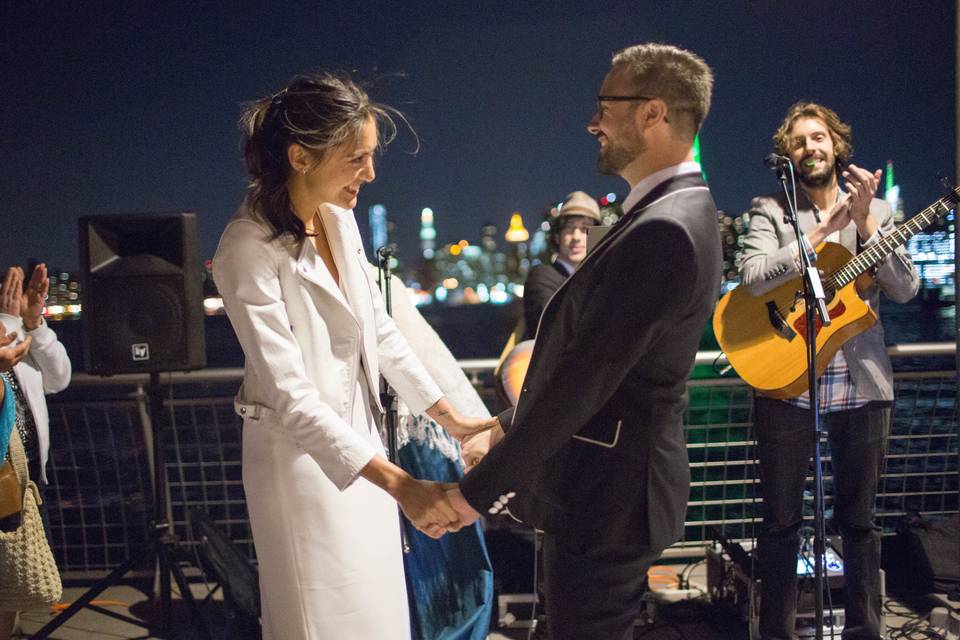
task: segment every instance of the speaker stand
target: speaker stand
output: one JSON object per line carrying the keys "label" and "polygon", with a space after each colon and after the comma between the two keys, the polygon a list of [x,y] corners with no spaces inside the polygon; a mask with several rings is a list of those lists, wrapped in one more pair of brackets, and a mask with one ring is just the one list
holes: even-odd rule
{"label": "speaker stand", "polygon": [[[163,397],[158,372],[151,370],[146,417],[152,430],[154,488],[154,515],[147,544],[140,554],[133,557],[93,585],[84,594],[32,636],[33,640],[42,640],[84,608],[125,621],[153,632],[166,632],[170,627],[172,608],[172,576],[190,612],[193,627],[202,640],[212,640],[184,574],[176,562],[178,540],[167,517],[167,490],[165,458],[161,435],[162,431]],[[91,604],[95,598],[110,586],[118,585],[123,577],[135,567],[142,566],[152,559],[159,573],[159,601],[161,609],[161,625],[159,629],[145,621],[120,614]],[[158,594],[152,593],[150,598],[155,599]]]}

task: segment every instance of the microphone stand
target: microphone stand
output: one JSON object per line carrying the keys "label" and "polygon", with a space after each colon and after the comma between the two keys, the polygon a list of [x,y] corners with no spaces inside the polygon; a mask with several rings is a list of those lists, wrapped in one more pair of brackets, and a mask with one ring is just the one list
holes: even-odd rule
{"label": "microphone stand", "polygon": [[[384,411],[382,422],[387,440],[387,452],[389,461],[399,466],[398,455],[398,400],[396,392],[391,386],[385,377],[380,375],[380,398]],[[391,261],[395,252],[395,246],[387,244],[377,249],[378,267],[378,278],[385,304],[386,313],[392,317],[392,270]],[[403,553],[410,553],[411,549],[403,522],[402,511],[399,515],[401,522],[401,540]]]}
{"label": "microphone stand", "polygon": [[[818,271],[807,252],[808,245],[800,229],[796,201],[796,185],[793,165],[789,162],[777,164],[777,175],[787,203],[787,218],[791,224],[797,237],[803,280],[806,324],[805,331],[807,368],[811,419],[815,435],[814,466],[814,544],[815,566],[815,636],[817,640],[822,640],[824,616],[824,568],[823,563],[825,551],[824,500],[821,443],[822,433],[816,365],[817,354],[816,343],[817,329],[816,320],[821,320],[823,327],[831,324],[826,305],[825,295]],[[793,195],[787,184],[787,171],[789,171]]]}

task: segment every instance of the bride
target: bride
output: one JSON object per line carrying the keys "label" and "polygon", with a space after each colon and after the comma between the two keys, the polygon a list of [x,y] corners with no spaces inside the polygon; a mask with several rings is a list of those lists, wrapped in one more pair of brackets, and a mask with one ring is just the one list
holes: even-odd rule
{"label": "bride", "polygon": [[417,480],[386,459],[377,427],[379,374],[384,375],[413,413],[426,413],[455,437],[462,438],[495,426],[495,419],[462,417],[446,399],[385,312],[381,295],[365,270],[365,259],[353,212],[361,186],[375,178],[374,153],[396,133],[390,108],[371,102],[364,91],[348,79],[327,74],[296,77],[284,90],[251,104],[242,117],[243,149],[250,182],[248,197],[224,230],[213,264],[214,277],[246,359],[244,379],[235,404],[243,420],[243,477],[260,574],[264,639],[272,640],[324,639],[391,640],[410,637],[397,505],[417,528],[434,538],[458,527],[458,517],[446,499],[443,484]]}

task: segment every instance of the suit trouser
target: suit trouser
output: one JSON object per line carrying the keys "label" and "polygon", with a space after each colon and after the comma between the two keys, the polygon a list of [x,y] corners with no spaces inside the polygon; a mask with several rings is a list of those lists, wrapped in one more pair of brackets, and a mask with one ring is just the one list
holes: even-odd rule
{"label": "suit trouser", "polygon": [[[888,403],[872,403],[856,409],[830,413],[821,417],[830,446],[833,481],[833,521],[841,533],[844,565],[844,596],[845,626],[842,638],[881,639],[879,582],[880,558],[880,532],[874,521],[876,493],[885,453],[885,445],[890,423],[891,409]],[[815,438],[810,411],[794,407],[784,402],[758,396],[755,401],[754,419],[759,453],[761,492],[764,502],[763,526],[758,537],[761,586],[760,633],[765,640],[793,638],[797,597],[796,567],[805,480],[814,450]]]}
{"label": "suit trouser", "polygon": [[633,637],[633,624],[640,612],[644,578],[649,567],[660,555],[662,551],[603,544],[590,545],[578,543],[576,533],[545,533],[543,543],[544,579],[547,621],[550,640],[626,640]]}

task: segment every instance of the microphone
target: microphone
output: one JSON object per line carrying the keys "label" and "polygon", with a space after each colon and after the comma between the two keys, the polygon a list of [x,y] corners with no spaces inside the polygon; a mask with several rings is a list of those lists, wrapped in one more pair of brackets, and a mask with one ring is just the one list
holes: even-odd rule
{"label": "microphone", "polygon": [[398,253],[397,246],[393,243],[381,246],[377,251],[377,255],[380,259],[385,260],[396,255]]}
{"label": "microphone", "polygon": [[788,157],[780,155],[774,153],[770,153],[765,157],[763,161],[766,166],[772,170],[777,170],[783,167],[790,165],[791,161]]}

